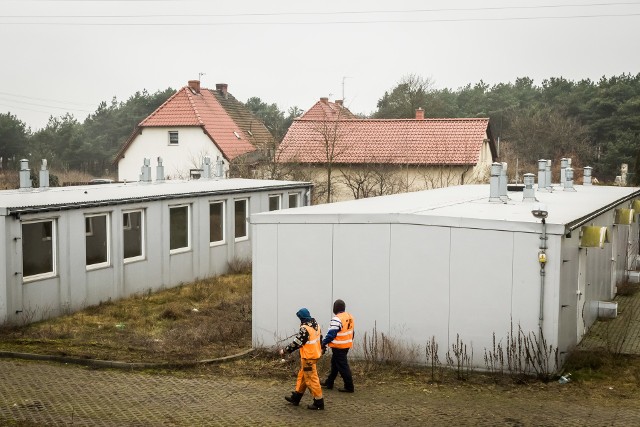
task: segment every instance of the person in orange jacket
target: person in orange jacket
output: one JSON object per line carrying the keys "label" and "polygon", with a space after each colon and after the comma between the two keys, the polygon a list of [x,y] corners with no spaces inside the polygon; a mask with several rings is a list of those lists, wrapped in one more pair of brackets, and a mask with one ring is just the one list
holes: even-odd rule
{"label": "person in orange jacket", "polygon": [[333,312],[335,316],[331,319],[330,326],[322,342],[322,353],[325,353],[327,344],[332,349],[331,366],[331,370],[326,380],[321,383],[324,388],[332,389],[336,378],[339,373],[344,382],[344,388],[339,389],[340,392],[354,393],[354,387],[351,370],[348,363],[347,356],[349,349],[353,347],[354,331],[354,318],[346,311],[346,305],[343,300],[337,299],[334,303],[333,308]]}
{"label": "person in orange jacket", "polygon": [[305,308],[301,308],[296,314],[301,323],[299,331],[290,344],[284,349],[279,350],[282,357],[285,353],[291,353],[299,348],[300,352],[301,364],[298,375],[295,389],[290,396],[285,397],[284,399],[297,407],[307,388],[309,389],[313,397],[313,403],[307,406],[308,409],[319,410],[324,410],[324,401],[316,364],[322,355],[321,344],[322,339],[321,330],[315,319],[311,317],[309,310]]}

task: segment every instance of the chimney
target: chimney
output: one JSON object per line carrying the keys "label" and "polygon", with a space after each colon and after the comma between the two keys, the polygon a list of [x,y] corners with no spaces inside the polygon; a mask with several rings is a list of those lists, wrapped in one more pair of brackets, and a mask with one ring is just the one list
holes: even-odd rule
{"label": "chimney", "polygon": [[545,159],[542,159],[538,160],[538,191],[542,190],[546,188],[546,171],[545,173],[546,165],[546,161]]}
{"label": "chimney", "polygon": [[573,186],[573,168],[569,167],[566,170],[566,180],[564,184],[564,191],[571,191],[575,192],[576,190]]}
{"label": "chimney", "polygon": [[532,173],[525,173],[524,176],[524,184],[525,186],[523,190],[523,202],[536,202],[534,185],[535,179],[535,175]]}
{"label": "chimney", "polygon": [[150,159],[146,158],[145,157],[143,161],[143,165],[141,168],[140,181],[143,182],[151,182],[151,174],[150,163]]}
{"label": "chimney", "polygon": [[339,105],[341,108],[343,105],[343,100],[335,100],[335,104]]}
{"label": "chimney", "polygon": [[165,180],[164,173],[164,169],[162,157],[157,157],[156,178],[156,182],[162,182]]}
{"label": "chimney", "polygon": [[202,171],[202,178],[205,179],[210,179],[211,177],[211,160],[209,156],[205,156],[202,163],[201,167]]}
{"label": "chimney", "polygon": [[227,92],[228,86],[228,84],[224,83],[217,83],[216,85],[216,89],[226,100],[228,96]]}
{"label": "chimney", "polygon": [[195,93],[198,94],[200,93],[200,81],[198,80],[189,80],[188,83],[189,88]]}
{"label": "chimney", "polygon": [[592,185],[592,167],[588,166],[585,166],[583,170],[583,186],[588,186]]}
{"label": "chimney", "polygon": [[420,106],[416,111],[415,119],[418,120],[424,120],[424,111]]}
{"label": "chimney", "polygon": [[569,166],[569,161],[566,157],[561,159],[560,170],[560,185],[563,187],[566,179],[566,170]]}
{"label": "chimney", "polygon": [[321,97],[320,99],[320,103],[321,102],[325,104],[328,104],[328,99],[329,101],[328,97]]}
{"label": "chimney", "polygon": [[49,172],[47,168],[47,160],[43,158],[42,162],[41,169],[39,173],[39,187],[42,189],[47,189],[49,186]]}
{"label": "chimney", "polygon": [[30,171],[27,159],[20,159],[20,170],[19,174],[20,182],[20,189],[28,189],[32,188],[32,182],[30,176],[31,171]]}
{"label": "chimney", "polygon": [[501,202],[500,195],[500,176],[502,172],[502,167],[503,167],[502,163],[494,162],[491,167],[490,186],[490,195],[489,202]]}

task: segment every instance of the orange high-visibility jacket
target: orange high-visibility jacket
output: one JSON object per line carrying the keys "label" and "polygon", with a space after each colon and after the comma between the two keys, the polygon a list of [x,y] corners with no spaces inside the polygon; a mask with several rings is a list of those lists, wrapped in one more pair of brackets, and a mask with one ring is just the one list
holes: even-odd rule
{"label": "orange high-visibility jacket", "polygon": [[300,349],[300,354],[301,358],[306,359],[318,359],[322,356],[321,345],[321,331],[319,325],[317,330],[310,326],[306,325],[302,325],[307,331],[309,335],[309,339]]}
{"label": "orange high-visibility jacket", "polygon": [[328,346],[333,348],[346,349],[351,348],[353,345],[354,323],[354,319],[349,313],[345,312],[342,312],[336,315],[340,320],[342,325],[341,329],[337,334],[334,340],[329,343]]}

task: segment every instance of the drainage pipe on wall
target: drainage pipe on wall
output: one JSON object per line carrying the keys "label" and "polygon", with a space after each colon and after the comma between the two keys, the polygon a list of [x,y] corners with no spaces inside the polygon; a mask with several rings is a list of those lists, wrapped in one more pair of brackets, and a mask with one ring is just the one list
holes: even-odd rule
{"label": "drainage pipe on wall", "polygon": [[538,256],[538,260],[540,264],[540,296],[539,319],[539,328],[541,332],[544,318],[543,314],[544,304],[544,294],[545,276],[546,254],[547,245],[546,224],[545,218],[542,218],[542,233],[540,239],[540,250]]}

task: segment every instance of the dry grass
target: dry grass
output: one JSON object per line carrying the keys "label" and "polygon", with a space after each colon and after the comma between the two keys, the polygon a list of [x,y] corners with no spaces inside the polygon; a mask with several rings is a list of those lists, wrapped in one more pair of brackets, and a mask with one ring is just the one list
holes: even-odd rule
{"label": "dry grass", "polygon": [[251,276],[246,274],[215,277],[152,294],[148,293],[120,301],[104,303],[73,314],[26,326],[0,329],[0,350],[72,356],[85,358],[137,362],[181,362],[215,358],[233,354],[251,347]]}

